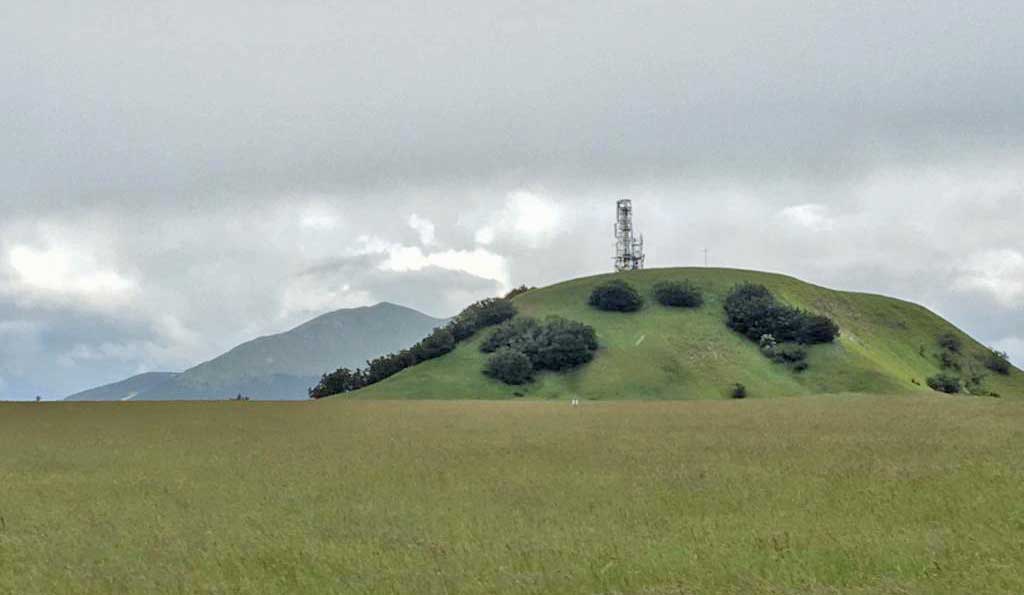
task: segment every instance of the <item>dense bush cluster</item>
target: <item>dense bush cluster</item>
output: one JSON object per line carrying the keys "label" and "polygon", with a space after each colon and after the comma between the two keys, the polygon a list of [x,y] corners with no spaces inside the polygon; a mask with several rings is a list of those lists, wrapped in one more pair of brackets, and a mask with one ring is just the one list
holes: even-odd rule
{"label": "dense bush cluster", "polygon": [[599,309],[607,311],[633,312],[642,308],[644,301],[641,295],[629,284],[620,280],[614,280],[601,284],[594,288],[589,299],[589,304]]}
{"label": "dense bush cluster", "polygon": [[518,296],[526,293],[534,289],[533,287],[529,287],[525,285],[522,285],[509,291],[504,297],[505,300],[510,300]]}
{"label": "dense bush cluster", "polygon": [[951,370],[959,372],[961,369],[960,356],[954,352],[947,350],[943,350],[938,356],[939,362],[942,369],[947,370]]}
{"label": "dense bush cluster", "polygon": [[958,336],[951,332],[947,332],[939,336],[938,341],[939,346],[949,353],[959,354],[962,349],[962,341]]}
{"label": "dense bush cluster", "polygon": [[704,302],[702,291],[696,286],[688,281],[662,281],[655,284],[653,288],[654,295],[658,302],[666,306],[675,307],[696,308],[701,306]]}
{"label": "dense bush cluster", "polygon": [[768,289],[761,285],[746,283],[733,288],[724,303],[728,326],[752,340],[758,341],[761,352],[774,362],[791,366],[794,371],[802,372],[808,369],[807,350],[802,346],[833,342],[839,335],[839,328],[829,317],[811,313],[778,303]]}
{"label": "dense bush cluster", "polygon": [[807,356],[807,351],[803,346],[796,344],[781,344],[769,349],[764,349],[766,355],[778,363],[794,364],[805,361]]}
{"label": "dense bush cluster", "polygon": [[727,297],[724,304],[729,327],[757,342],[767,334],[779,343],[821,344],[833,342],[840,333],[838,326],[827,316],[814,314],[778,303],[768,289],[761,285],[746,283],[734,288]]}
{"label": "dense bush cluster", "polygon": [[954,394],[964,392],[969,394],[999,396],[986,388],[985,381],[987,377],[986,368],[1000,374],[1010,374],[1011,367],[1006,354],[992,350],[968,358],[961,337],[950,331],[937,337],[936,341],[941,350],[935,356],[943,372],[927,379],[928,386],[937,391]]}
{"label": "dense bush cluster", "polygon": [[762,354],[776,363],[782,364],[791,365],[794,371],[802,372],[809,368],[809,364],[806,362],[807,350],[802,346],[798,344],[779,344],[772,335],[763,335],[758,343]]}
{"label": "dense bush cluster", "polygon": [[489,298],[476,303],[463,310],[448,326],[458,343],[474,335],[478,330],[499,324],[514,317],[518,313],[515,306],[508,298]]}
{"label": "dense bush cluster", "polygon": [[353,391],[379,382],[405,369],[441,356],[452,351],[458,343],[471,337],[479,330],[499,324],[513,318],[518,312],[509,299],[491,298],[476,303],[468,307],[445,326],[434,330],[431,334],[409,349],[379,357],[368,362],[365,368],[354,370],[342,368],[323,375],[317,386],[309,389],[309,397],[317,399],[335,394]]}
{"label": "dense bush cluster", "polygon": [[533,380],[534,369],[529,357],[522,352],[508,348],[502,348],[495,352],[485,364],[484,373],[489,376],[510,385],[521,385]]}
{"label": "dense bush cluster", "polygon": [[1002,375],[1009,375],[1011,370],[1011,365],[1009,359],[1008,354],[1000,351],[992,350],[987,353],[984,360],[985,366],[990,370]]}
{"label": "dense bush cluster", "polygon": [[[591,361],[598,346],[595,330],[588,325],[558,317],[550,317],[542,322],[532,318],[521,317],[507,321],[494,329],[481,345],[481,351],[494,354],[488,361],[484,370],[486,374],[509,384],[522,384],[532,378],[533,372],[542,370],[559,371],[570,369]],[[528,372],[523,370],[523,357],[530,363]],[[522,357],[512,356],[519,353]]]}
{"label": "dense bush cluster", "polygon": [[936,391],[952,394],[960,393],[962,389],[961,381],[958,377],[945,373],[941,373],[926,379],[926,381],[929,387]]}
{"label": "dense bush cluster", "polygon": [[519,317],[505,322],[498,326],[489,334],[484,339],[480,347],[481,351],[485,353],[493,353],[504,347],[510,348],[520,351],[525,351],[528,344],[535,344],[535,337],[540,334],[541,324],[536,319],[528,317]]}

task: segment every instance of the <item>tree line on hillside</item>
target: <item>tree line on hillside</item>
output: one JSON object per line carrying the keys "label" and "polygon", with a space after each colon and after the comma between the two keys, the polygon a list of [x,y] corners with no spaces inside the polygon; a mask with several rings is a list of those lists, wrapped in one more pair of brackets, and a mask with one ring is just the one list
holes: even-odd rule
{"label": "tree line on hillside", "polygon": [[[317,399],[336,394],[354,391],[379,382],[408,368],[451,352],[457,344],[468,339],[481,329],[494,326],[512,318],[518,313],[510,297],[504,298],[489,298],[475,303],[464,310],[446,325],[438,328],[411,348],[369,360],[365,368],[353,370],[344,367],[323,375],[318,385],[308,390],[310,398]],[[511,298],[527,291],[526,287],[513,290]]]}
{"label": "tree line on hillside", "polygon": [[[940,335],[936,341],[940,351],[936,356],[941,372],[926,379],[926,384],[935,391],[950,394],[965,392],[974,395],[1000,396],[986,387],[986,369],[1001,375],[1010,375],[1012,367],[1007,354],[990,348],[981,354],[970,357],[964,347],[961,337],[951,331]],[[926,351],[923,345],[920,351],[923,357]]]}

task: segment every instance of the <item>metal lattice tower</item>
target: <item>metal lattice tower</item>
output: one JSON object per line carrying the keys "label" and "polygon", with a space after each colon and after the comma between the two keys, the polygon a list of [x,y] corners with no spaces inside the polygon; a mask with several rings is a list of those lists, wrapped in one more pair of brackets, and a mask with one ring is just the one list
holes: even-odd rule
{"label": "metal lattice tower", "polygon": [[632,216],[633,210],[631,200],[626,199],[617,201],[617,217],[614,230],[616,241],[615,270],[618,272],[643,269],[645,257],[643,236],[635,234],[633,226]]}

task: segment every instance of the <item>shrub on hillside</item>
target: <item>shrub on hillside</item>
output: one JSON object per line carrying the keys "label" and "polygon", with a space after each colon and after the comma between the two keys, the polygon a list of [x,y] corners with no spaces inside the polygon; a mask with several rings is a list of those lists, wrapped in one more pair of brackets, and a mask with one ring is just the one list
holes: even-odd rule
{"label": "shrub on hillside", "polygon": [[951,394],[961,393],[962,387],[960,379],[954,376],[943,373],[927,378],[926,381],[929,387],[936,391]]}
{"label": "shrub on hillside", "polygon": [[948,351],[942,351],[938,356],[939,362],[942,369],[947,370],[955,370],[959,371],[961,368],[959,357],[956,353],[946,350]]}
{"label": "shrub on hillside", "polygon": [[805,344],[831,343],[840,333],[839,327],[827,316],[810,313],[778,303],[768,289],[761,285],[745,283],[732,288],[724,303],[729,327],[755,341],[766,335],[771,335],[779,343],[795,342]]}
{"label": "shrub on hillside", "polygon": [[963,382],[963,386],[967,393],[978,395],[987,395],[988,391],[985,387],[986,374],[975,370],[972,370],[967,376],[967,380]]}
{"label": "shrub on hillside", "polygon": [[779,344],[772,335],[763,335],[759,342],[761,353],[776,363],[793,365],[794,371],[803,372],[809,368],[809,364],[805,361],[807,356],[807,352],[805,348],[798,344]]}
{"label": "shrub on hillside", "polygon": [[494,329],[481,345],[481,352],[490,353],[503,349],[512,349],[523,353],[528,356],[535,369],[557,371],[563,370],[589,362],[598,348],[598,344],[595,330],[588,325],[558,317],[550,317],[542,322],[526,317],[510,320]]}
{"label": "shrub on hillside", "polygon": [[456,343],[453,333],[447,328],[438,328],[414,347],[415,360],[406,360],[411,366],[421,361],[437,358],[454,350]]}
{"label": "shrub on hillside", "polygon": [[509,291],[504,297],[505,300],[510,300],[518,296],[526,293],[535,288],[522,285]]}
{"label": "shrub on hillside", "polygon": [[475,303],[463,310],[449,325],[449,329],[457,341],[465,340],[481,329],[496,325],[514,317],[518,313],[515,305],[507,298],[489,298]]}
{"label": "shrub on hillside", "polygon": [[747,389],[744,384],[740,383],[736,383],[733,387],[730,394],[732,398],[737,399],[743,399],[747,397]]}
{"label": "shrub on hillside", "polygon": [[831,319],[825,315],[809,314],[805,315],[798,339],[799,343],[810,344],[818,344],[831,343],[839,336],[840,332],[838,325]]}
{"label": "shrub on hillside", "polygon": [[984,363],[987,368],[1001,375],[1009,375],[1011,370],[1011,366],[1007,352],[992,350],[985,355]]}
{"label": "shrub on hillside", "polygon": [[529,356],[535,368],[539,370],[562,371],[582,365],[591,361],[598,346],[596,331],[591,327],[582,323],[558,317],[551,317],[544,321],[539,336],[533,349],[527,349],[525,353]]}
{"label": "shrub on hillside", "polygon": [[505,298],[490,298],[475,303],[465,309],[444,327],[438,328],[411,348],[379,357],[368,362],[364,369],[353,371],[343,368],[322,376],[318,385],[308,391],[311,398],[320,398],[340,393],[353,391],[374,384],[418,363],[439,357],[454,350],[457,343],[471,337],[481,329],[499,324],[512,318],[518,313],[513,303]]}
{"label": "shrub on hillside", "polygon": [[639,310],[643,305],[643,299],[637,291],[629,284],[620,280],[613,280],[595,287],[589,299],[589,304],[602,310],[608,311],[631,312]]}
{"label": "shrub on hillside", "polygon": [[517,310],[515,306],[510,300],[502,298],[491,298],[480,302],[470,307],[476,312],[477,324],[478,328],[484,328],[498,324],[512,318],[517,314]]}
{"label": "shrub on hillside", "polygon": [[702,290],[687,280],[682,281],[662,281],[655,284],[653,288],[655,297],[659,303],[666,306],[674,307],[697,308],[704,304],[704,300]]}
{"label": "shrub on hillside", "polygon": [[308,390],[309,397],[313,399],[318,399],[336,394],[346,393],[355,390],[363,385],[362,371],[359,370],[353,371],[348,368],[340,368],[332,372],[322,375],[321,379],[317,386]]}
{"label": "shrub on hillside", "polygon": [[767,352],[774,349],[778,344],[773,335],[769,334],[765,334],[760,337],[759,342],[759,346],[762,352]]}
{"label": "shrub on hillside", "polygon": [[479,349],[485,353],[492,353],[502,348],[511,348],[525,352],[527,344],[536,341],[541,329],[541,324],[536,319],[528,317],[518,317],[500,324],[488,335],[484,339]]}
{"label": "shrub on hillside", "polygon": [[962,348],[962,341],[958,336],[951,332],[947,332],[938,337],[938,342],[939,346],[948,351],[954,353],[960,353]]}
{"label": "shrub on hillside", "polygon": [[796,344],[779,344],[768,349],[762,348],[762,352],[776,363],[791,364],[799,362],[804,362],[807,356],[807,352],[805,348]]}
{"label": "shrub on hillside", "polygon": [[[496,353],[511,351],[522,354],[530,362],[531,370],[541,370],[560,371],[570,369],[591,361],[598,346],[596,333],[591,326],[557,317],[551,317],[542,322],[524,317],[507,321],[496,328],[483,341],[480,348],[484,353]],[[484,373],[500,379],[497,375],[489,373],[490,365]]]}
{"label": "shrub on hillside", "polygon": [[395,374],[403,369],[402,362],[405,358],[400,354],[390,354],[367,361],[366,367],[362,370],[363,374],[364,386],[378,382],[387,378]]}
{"label": "shrub on hillside", "polygon": [[487,360],[484,371],[485,374],[509,385],[520,385],[532,381],[534,369],[530,360],[523,352],[508,348],[502,348],[497,351]]}
{"label": "shrub on hillside", "polygon": [[725,300],[724,307],[727,317],[727,325],[732,329],[746,336],[752,340],[757,340],[766,335],[773,335],[772,331],[765,322],[768,314],[774,306],[775,302],[773,297],[766,287],[749,283],[745,283],[733,288]]}

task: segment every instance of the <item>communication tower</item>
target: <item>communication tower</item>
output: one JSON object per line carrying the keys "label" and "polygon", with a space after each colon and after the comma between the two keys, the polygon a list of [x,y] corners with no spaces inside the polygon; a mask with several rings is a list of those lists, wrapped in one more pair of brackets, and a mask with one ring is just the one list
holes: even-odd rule
{"label": "communication tower", "polygon": [[635,233],[632,219],[633,209],[631,200],[625,199],[617,201],[617,217],[615,226],[616,252],[614,259],[615,269],[618,272],[643,269],[645,260],[643,236]]}

